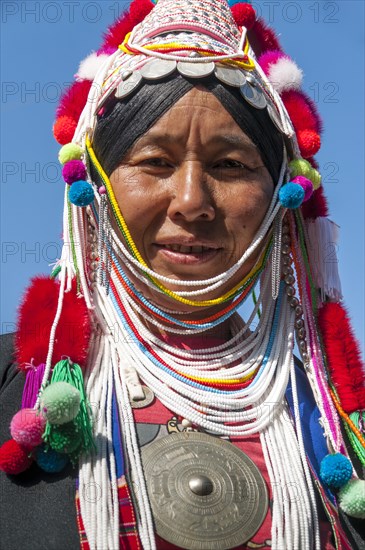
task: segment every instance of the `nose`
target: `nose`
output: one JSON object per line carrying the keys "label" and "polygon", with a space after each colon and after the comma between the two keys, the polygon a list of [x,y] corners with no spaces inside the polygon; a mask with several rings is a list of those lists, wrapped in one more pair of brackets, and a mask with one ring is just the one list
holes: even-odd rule
{"label": "nose", "polygon": [[200,221],[212,221],[215,217],[215,209],[213,203],[211,192],[207,183],[202,165],[196,161],[187,161],[180,166],[173,176],[173,192],[167,213],[170,218],[174,220],[184,220],[189,222]]}

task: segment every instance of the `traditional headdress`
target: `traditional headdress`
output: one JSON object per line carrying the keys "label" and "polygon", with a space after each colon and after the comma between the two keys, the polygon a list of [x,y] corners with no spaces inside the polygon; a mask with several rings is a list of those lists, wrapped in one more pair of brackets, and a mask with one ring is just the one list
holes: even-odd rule
{"label": "traditional headdress", "polygon": [[[300,398],[293,356],[295,335],[319,414],[328,449],[320,459],[320,477],[331,495],[335,492],[345,513],[365,518],[364,486],[352,465],[341,433],[342,426],[356,455],[365,466],[364,432],[365,386],[359,352],[342,300],[336,262],[326,263],[325,247],[336,240],[336,226],[329,220],[319,172],[313,157],[320,148],[321,122],[315,106],[301,88],[302,72],[282,49],[275,34],[256,15],[249,3],[230,6],[223,0],[159,0],[156,5],[148,0],[134,0],[125,14],[110,28],[100,49],[81,62],[74,84],[64,93],[58,112],[53,134],[62,146],[59,156],[65,182],[64,245],[61,259],[50,280],[35,280],[21,308],[17,340],[17,360],[27,372],[22,408],[11,422],[12,439],[0,449],[0,467],[10,474],[21,472],[34,460],[47,471],[59,471],[70,457],[75,464],[79,460],[79,512],[90,548],[118,548],[119,536],[118,499],[125,498],[132,518],[133,508],[121,456],[120,433],[122,433],[129,479],[139,482],[134,495],[138,528],[132,535],[146,548],[154,548],[154,528],[130,402],[142,392],[141,379],[164,404],[192,423],[218,434],[243,436],[259,432],[274,495],[272,518],[272,548],[320,548],[316,502],[311,470],[315,468],[306,455],[299,405]],[[258,110],[265,110],[285,141],[284,159],[269,209],[249,249],[229,270],[207,281],[172,281],[182,289],[174,292],[168,289],[170,280],[151,270],[138,251],[114,195],[110,182],[93,149],[93,134],[98,118],[107,106],[134,93],[142,83],[162,79],[178,73],[194,81],[210,76],[240,91],[243,100]],[[230,318],[232,339],[214,348],[180,351],[158,338],[141,321],[141,316],[168,333],[186,335],[203,332]],[[128,272],[177,302],[197,307],[222,304],[221,311],[198,322],[179,318],[178,312],[162,309],[149,302],[130,281]],[[253,269],[235,286],[216,299],[204,300],[204,294],[225,284],[259,247],[262,252]],[[258,286],[260,291],[251,315],[244,326],[235,311]],[[36,309],[39,323],[50,327],[47,338],[29,339],[29,322]],[[86,500],[83,489],[93,482],[101,488],[101,499]],[[294,482],[303,498],[288,502],[283,489]],[[123,237],[122,241],[108,222],[108,207],[112,210]],[[91,416],[91,404],[99,404],[102,414]],[[255,315],[261,313],[257,327],[252,326]],[[274,412],[263,405],[275,402]],[[97,174],[97,182],[91,180],[91,171]],[[287,421],[290,409],[294,421]],[[286,393],[290,381],[290,399]]]}

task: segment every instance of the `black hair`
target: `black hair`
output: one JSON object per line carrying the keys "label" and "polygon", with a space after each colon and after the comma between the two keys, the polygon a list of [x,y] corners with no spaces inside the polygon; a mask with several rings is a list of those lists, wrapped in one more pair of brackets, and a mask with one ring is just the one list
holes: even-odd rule
{"label": "black hair", "polygon": [[117,101],[107,107],[98,120],[93,139],[93,149],[104,170],[108,176],[120,165],[122,159],[134,142],[153,126],[153,124],[196,84],[202,85],[218,99],[222,105],[257,147],[262,159],[275,184],[278,179],[283,158],[283,137],[273,124],[266,109],[257,109],[248,104],[241,96],[239,89],[226,86],[213,77],[191,81],[180,75],[162,81],[149,81],[143,84],[135,94],[122,100]]}

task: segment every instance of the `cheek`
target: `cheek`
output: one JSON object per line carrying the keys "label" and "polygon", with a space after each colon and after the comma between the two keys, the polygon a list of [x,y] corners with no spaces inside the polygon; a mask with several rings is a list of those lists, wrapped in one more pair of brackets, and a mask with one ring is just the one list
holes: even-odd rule
{"label": "cheek", "polygon": [[239,238],[252,239],[259,227],[265,215],[271,200],[271,190],[267,190],[259,185],[255,188],[246,188],[234,194],[233,200],[226,203],[228,207],[226,211],[228,223],[235,232],[239,232]]}

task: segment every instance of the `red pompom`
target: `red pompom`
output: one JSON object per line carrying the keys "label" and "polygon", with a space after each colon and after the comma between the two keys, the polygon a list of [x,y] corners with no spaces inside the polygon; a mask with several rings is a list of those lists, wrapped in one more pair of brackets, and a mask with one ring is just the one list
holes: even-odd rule
{"label": "red pompom", "polygon": [[349,414],[353,412],[365,409],[365,373],[363,364],[361,358],[358,344],[354,336],[348,315],[344,307],[338,303],[325,303],[319,311],[319,325],[322,335],[326,351],[328,366],[332,380],[336,388],[342,406],[345,412]]}
{"label": "red pompom", "polygon": [[28,456],[29,454],[29,450],[26,450],[12,439],[10,439],[3,444],[0,449],[0,470],[4,471],[7,474],[16,475],[21,473],[28,469],[33,462],[33,458]]}
{"label": "red pompom", "polygon": [[293,90],[284,92],[281,96],[297,134],[301,130],[311,130],[319,134],[322,132],[322,123],[315,104],[305,93]]}
{"label": "red pompom", "polygon": [[278,39],[275,33],[272,29],[267,26],[262,18],[257,18],[252,28],[248,32],[248,39],[257,57],[270,50],[282,50]]}
{"label": "red pompom", "polygon": [[55,122],[53,128],[53,133],[56,140],[60,145],[64,145],[71,142],[77,126],[77,122],[71,117],[66,115],[62,115]]}
{"label": "red pompom", "polygon": [[[56,281],[45,276],[34,277],[24,296],[19,312],[15,345],[16,349],[16,358],[20,368],[25,370],[25,364],[33,358],[33,362],[37,365],[46,362],[49,344],[50,331],[55,317],[59,295],[60,284]],[[77,297],[75,287],[69,292],[65,293],[61,317],[56,330],[54,350],[52,360],[53,364],[61,360],[62,356],[69,356],[73,362],[82,365],[86,359],[91,329],[88,311],[83,297]]]}
{"label": "red pompom", "polygon": [[299,130],[297,134],[298,144],[303,158],[308,158],[314,155],[319,151],[321,144],[321,140],[319,134],[312,130],[307,129],[303,130]]}
{"label": "red pompom", "polygon": [[327,202],[322,185],[318,189],[314,191],[311,197],[306,202],[302,204],[301,208],[304,219],[315,219],[319,217],[325,217],[329,214]]}
{"label": "red pompom", "polygon": [[235,21],[238,26],[243,26],[247,29],[251,29],[255,23],[256,17],[256,13],[254,9],[250,4],[246,3],[236,3],[231,7],[231,11]]}
{"label": "red pompom", "polygon": [[153,8],[155,4],[150,1],[152,0],[132,0],[132,1],[129,7],[129,14],[130,20],[133,26],[137,25],[144,20],[144,19],[150,12]]}
{"label": "red pompom", "polygon": [[123,13],[120,17],[114,24],[110,26],[104,36],[104,40],[101,48],[110,47],[116,50],[123,41],[126,35],[127,34],[132,31],[134,25],[132,23],[128,13]]}
{"label": "red pompom", "polygon": [[66,89],[61,98],[60,103],[57,109],[56,116],[57,119],[64,115],[68,116],[77,122],[87,101],[88,94],[90,90],[92,82],[87,80],[74,82],[69,88]]}

